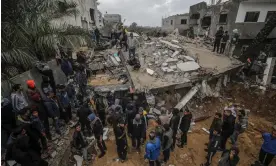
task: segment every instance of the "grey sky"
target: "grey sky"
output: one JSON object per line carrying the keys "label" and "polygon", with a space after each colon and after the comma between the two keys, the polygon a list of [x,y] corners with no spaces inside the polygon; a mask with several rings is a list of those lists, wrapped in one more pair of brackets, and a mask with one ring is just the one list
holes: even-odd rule
{"label": "grey sky", "polygon": [[197,3],[203,1],[209,1],[207,0],[98,0],[100,4],[98,8],[103,14],[107,13],[114,14],[121,14],[122,19],[126,19],[125,24],[129,26],[132,22],[136,22],[138,25],[149,26],[161,26],[161,18],[167,16],[177,14],[181,14],[189,12],[189,6]]}

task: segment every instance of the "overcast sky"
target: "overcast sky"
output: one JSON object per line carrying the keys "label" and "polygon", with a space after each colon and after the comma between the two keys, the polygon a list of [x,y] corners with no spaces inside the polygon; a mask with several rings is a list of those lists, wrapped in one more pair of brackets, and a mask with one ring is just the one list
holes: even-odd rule
{"label": "overcast sky", "polygon": [[208,3],[209,0],[97,0],[101,4],[97,7],[103,14],[107,13],[112,14],[121,14],[123,22],[126,18],[125,25],[129,25],[133,22],[135,22],[139,25],[148,26],[161,26],[161,21],[162,17],[166,17],[170,15],[181,14],[189,12],[189,7],[192,5],[202,1],[206,1]]}

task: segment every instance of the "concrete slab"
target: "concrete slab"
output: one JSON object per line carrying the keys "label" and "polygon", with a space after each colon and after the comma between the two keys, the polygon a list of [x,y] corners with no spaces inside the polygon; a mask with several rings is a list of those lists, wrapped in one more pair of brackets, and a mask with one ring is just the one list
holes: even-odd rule
{"label": "concrete slab", "polygon": [[170,42],[164,40],[160,40],[160,42],[164,44],[168,47],[176,49],[181,49],[181,47]]}
{"label": "concrete slab", "polygon": [[200,66],[198,65],[199,64],[193,61],[189,61],[187,62],[179,63],[177,64],[177,68],[181,70],[183,72],[187,72],[196,70],[200,68]]}
{"label": "concrete slab", "polygon": [[195,59],[189,56],[182,56],[188,61],[195,61]]}
{"label": "concrete slab", "polygon": [[148,68],[146,70],[149,75],[153,75],[154,73],[154,71]]}

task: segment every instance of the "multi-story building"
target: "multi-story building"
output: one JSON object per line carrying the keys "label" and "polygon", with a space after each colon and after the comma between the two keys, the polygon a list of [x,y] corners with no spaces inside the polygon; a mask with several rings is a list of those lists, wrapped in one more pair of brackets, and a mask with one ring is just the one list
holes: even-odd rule
{"label": "multi-story building", "polygon": [[121,23],[122,22],[121,17],[121,15],[119,14],[104,14],[104,23]]}
{"label": "multi-story building", "polygon": [[189,29],[189,15],[188,13],[186,14],[179,14],[167,17],[168,18],[163,18],[162,21],[162,30],[169,32],[174,31],[172,30],[178,29],[180,33],[184,31],[185,30]]}
{"label": "multi-story building", "polygon": [[97,7],[98,3],[97,0],[85,0],[77,1],[79,0],[74,0],[74,2],[78,4],[77,9],[79,10],[79,14],[75,17],[74,16],[66,17],[60,19],[54,22],[56,24],[63,24],[65,23],[70,25],[82,27],[82,28],[90,30],[94,27],[97,26],[98,28],[99,24],[98,13]]}
{"label": "multi-story building", "polygon": [[99,26],[100,28],[104,26],[104,20],[101,12],[99,10],[97,11],[98,13],[98,18]]}

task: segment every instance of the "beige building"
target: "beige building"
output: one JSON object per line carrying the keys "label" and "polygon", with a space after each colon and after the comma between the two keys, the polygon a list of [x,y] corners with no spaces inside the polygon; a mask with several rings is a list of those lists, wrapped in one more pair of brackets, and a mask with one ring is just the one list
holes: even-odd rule
{"label": "beige building", "polygon": [[183,32],[185,30],[189,29],[189,15],[188,13],[186,14],[179,14],[167,17],[168,18],[163,18],[162,21],[162,30],[169,32],[170,32],[176,29],[176,28],[180,31],[178,32]]}
{"label": "beige building", "polygon": [[121,23],[122,22],[121,17],[121,15],[119,14],[104,14],[104,22],[107,23]]}

